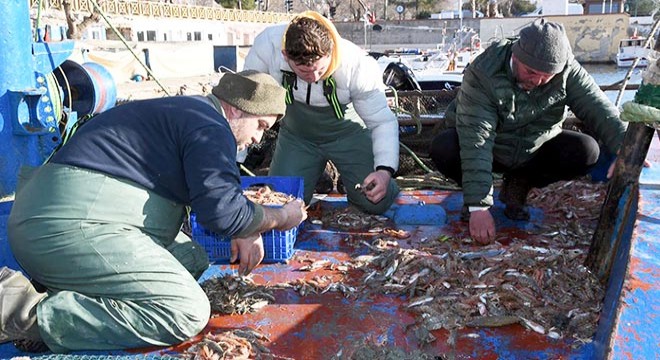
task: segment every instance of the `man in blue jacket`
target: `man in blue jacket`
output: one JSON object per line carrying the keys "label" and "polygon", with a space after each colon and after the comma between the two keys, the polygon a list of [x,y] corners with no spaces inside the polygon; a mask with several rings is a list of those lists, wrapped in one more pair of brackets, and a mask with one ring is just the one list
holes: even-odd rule
{"label": "man in blue jacket", "polygon": [[[525,206],[528,193],[532,187],[543,187],[560,180],[568,180],[588,173],[599,157],[599,139],[612,154],[616,154],[623,140],[626,125],[619,119],[618,111],[587,72],[573,57],[569,42],[561,24],[540,19],[521,30],[519,40],[506,39],[492,45],[476,58],[466,70],[457,98],[449,108],[446,117],[449,122],[455,121],[455,126],[439,134],[432,143],[430,154],[439,171],[463,185],[464,217],[469,219],[469,229],[472,237],[482,243],[489,243],[495,239],[495,224],[489,208],[493,205],[493,172],[503,173],[504,180],[500,198],[506,205],[505,216],[515,220],[527,220],[529,215]],[[580,119],[595,138],[587,134],[563,129],[567,106]]]}
{"label": "man in blue jacket", "polygon": [[203,330],[210,316],[210,303],[196,280],[210,264],[205,250],[180,231],[188,205],[197,215],[197,220],[208,229],[231,237],[232,261],[240,258],[239,272],[246,275],[262,260],[264,253],[260,232],[272,229],[286,230],[299,225],[306,217],[303,201],[296,201],[279,208],[266,208],[251,202],[243,195],[236,160],[237,150],[259,141],[262,135],[285,111],[285,90],[269,75],[253,71],[225,74],[209,96],[183,96],[137,101],[116,107],[98,115],[83,125],[46,165],[22,174],[7,228],[10,245],[17,260],[32,278],[47,289],[47,293],[39,293],[22,274],[7,268],[0,269],[0,342],[20,340],[41,341],[53,352],[89,349],[99,350],[172,345],[183,341]]}

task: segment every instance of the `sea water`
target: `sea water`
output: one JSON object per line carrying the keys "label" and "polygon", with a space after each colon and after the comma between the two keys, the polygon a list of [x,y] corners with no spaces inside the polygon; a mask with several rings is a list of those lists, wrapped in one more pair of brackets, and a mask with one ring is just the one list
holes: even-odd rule
{"label": "sea water", "polygon": [[[583,64],[583,66],[590,74],[599,86],[605,86],[614,84],[625,79],[630,68],[622,68],[618,67],[614,64]],[[641,82],[641,75],[645,68],[635,68],[632,73],[627,85],[640,84]],[[624,92],[619,101],[618,105],[619,109],[623,103],[633,100],[636,90],[628,90]],[[619,90],[615,91],[606,91],[605,93],[612,103],[616,103],[617,99],[619,96]]]}

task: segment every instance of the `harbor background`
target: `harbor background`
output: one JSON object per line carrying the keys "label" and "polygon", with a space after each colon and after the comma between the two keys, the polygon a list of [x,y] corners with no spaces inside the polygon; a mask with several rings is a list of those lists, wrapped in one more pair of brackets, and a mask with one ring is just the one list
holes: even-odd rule
{"label": "harbor background", "polygon": [[[209,93],[211,88],[216,84],[221,76],[221,74],[216,72],[209,72],[208,74],[187,76],[183,77],[171,77],[158,80],[167,90],[170,95],[184,95],[205,94]],[[121,101],[133,100],[156,97],[162,97],[167,95],[156,81],[150,80],[144,80],[142,81],[126,81],[117,83],[117,98]],[[619,68],[613,63],[606,64],[583,64],[584,68],[590,73],[599,86],[605,86],[614,84],[625,79],[629,68]],[[643,68],[635,68],[632,74],[629,84],[640,84]],[[634,98],[635,90],[628,90],[624,92],[621,100],[621,104]],[[608,98],[614,103],[618,95],[618,91],[605,91]]]}

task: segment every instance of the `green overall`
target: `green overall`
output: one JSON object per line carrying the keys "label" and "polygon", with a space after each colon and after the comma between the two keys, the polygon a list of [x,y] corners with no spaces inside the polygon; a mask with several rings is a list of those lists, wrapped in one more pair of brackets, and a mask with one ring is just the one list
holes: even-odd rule
{"label": "green overall", "polygon": [[205,250],[180,231],[185,210],[183,206],[149,191],[130,181],[116,179],[97,172],[64,165],[50,163],[22,175],[7,226],[10,245],[17,260],[32,278],[48,288],[48,296],[38,305],[37,314],[41,337],[53,352],[89,349],[99,350],[171,345],[181,342],[203,330],[210,316],[209,301],[195,279],[209,266]]}
{"label": "green overall", "polygon": [[293,100],[287,107],[278,136],[277,142],[270,169],[270,176],[304,176],[304,199],[307,204],[312,198],[316,183],[323,172],[327,161],[331,160],[337,167],[347,192],[347,200],[367,213],[382,214],[391,206],[399,191],[395,181],[391,179],[385,197],[378,203],[372,203],[360,191],[355,189],[355,184],[361,184],[368,174],[374,171],[374,161],[371,134],[351,105],[341,105],[344,115],[344,119],[338,119],[335,111],[331,106],[323,107],[312,106]]}

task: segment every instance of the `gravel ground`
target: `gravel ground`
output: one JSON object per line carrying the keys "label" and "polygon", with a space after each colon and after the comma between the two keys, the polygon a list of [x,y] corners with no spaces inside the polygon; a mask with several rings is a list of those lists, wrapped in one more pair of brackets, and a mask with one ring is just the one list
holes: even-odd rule
{"label": "gravel ground", "polygon": [[220,73],[209,74],[191,77],[158,79],[154,80],[131,81],[116,84],[117,90],[117,102],[120,103],[128,101],[135,100],[167,96],[168,94],[172,96],[177,95],[189,95],[208,94],[221,77]]}

